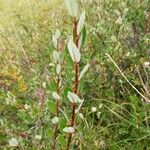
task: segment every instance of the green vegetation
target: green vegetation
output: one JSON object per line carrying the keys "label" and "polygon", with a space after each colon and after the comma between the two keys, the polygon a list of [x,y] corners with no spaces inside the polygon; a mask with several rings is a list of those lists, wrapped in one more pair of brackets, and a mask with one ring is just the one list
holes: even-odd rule
{"label": "green vegetation", "polygon": [[150,72],[150,0],[48,0],[0,0],[0,85],[0,150],[67,150],[150,150],[150,82],[149,78]]}

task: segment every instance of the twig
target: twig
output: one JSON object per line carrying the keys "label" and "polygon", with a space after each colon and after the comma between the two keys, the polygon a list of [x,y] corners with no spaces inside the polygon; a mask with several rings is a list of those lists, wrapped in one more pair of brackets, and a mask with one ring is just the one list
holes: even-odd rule
{"label": "twig", "polygon": [[[79,65],[76,61],[74,65],[75,65],[75,74],[74,89],[73,90],[76,95],[78,92],[78,86],[79,82],[78,79]],[[70,123],[71,127],[74,127],[76,114],[76,104],[74,101],[72,104],[72,115]],[[79,35],[77,33],[77,20],[75,16],[74,19],[74,27],[75,39],[75,43],[78,48],[79,39]],[[71,142],[72,137],[72,133],[70,133],[68,138],[68,142],[67,145],[66,150],[70,150],[69,149]]]}
{"label": "twig", "polygon": [[137,70],[139,77],[140,80],[142,85],[146,92],[146,94],[150,96],[150,94],[146,86],[147,85],[145,85],[140,73],[139,69],[137,67]]}
{"label": "twig", "polygon": [[[54,125],[54,139],[53,146],[53,150],[56,150],[57,139],[58,135],[58,130],[59,124],[58,123]],[[60,99],[57,99],[56,106],[56,116],[59,117],[59,116],[60,112],[59,114],[60,110]],[[60,81],[60,74],[58,74],[57,77],[57,93],[59,96],[60,92],[60,85],[59,87]],[[58,49],[58,44],[57,46],[57,51]],[[59,62],[56,63],[59,64]]]}
{"label": "twig", "polygon": [[108,57],[118,70],[122,76],[134,90],[147,102],[150,103],[150,100],[146,97],[133,85],[123,73],[116,63],[115,62],[108,53],[106,53],[104,54]]}

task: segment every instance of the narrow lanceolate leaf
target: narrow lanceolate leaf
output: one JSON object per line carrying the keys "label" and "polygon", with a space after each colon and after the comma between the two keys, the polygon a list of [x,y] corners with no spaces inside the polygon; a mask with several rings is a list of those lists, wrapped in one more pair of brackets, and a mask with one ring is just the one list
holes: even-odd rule
{"label": "narrow lanceolate leaf", "polygon": [[61,71],[61,65],[59,63],[56,67],[56,73],[59,75]]}
{"label": "narrow lanceolate leaf", "polygon": [[52,95],[55,100],[60,100],[60,96],[56,93],[58,92],[53,92]]}
{"label": "narrow lanceolate leaf", "polygon": [[60,39],[60,32],[58,28],[53,35],[52,37],[53,43],[55,47],[56,48],[57,48],[58,42],[59,37]]}
{"label": "narrow lanceolate leaf", "polygon": [[78,48],[77,47],[72,41],[69,41],[68,44],[68,49],[71,57],[74,62],[79,62],[81,57],[81,55]]}
{"label": "narrow lanceolate leaf", "polygon": [[83,69],[80,74],[79,76],[79,80],[81,80],[81,79],[85,73],[86,73],[90,66],[90,64],[87,64]]}
{"label": "narrow lanceolate leaf", "polygon": [[57,48],[57,44],[58,44],[56,37],[53,35],[52,37],[53,43],[55,47],[56,48]]}
{"label": "narrow lanceolate leaf", "polygon": [[53,58],[55,62],[58,62],[60,58],[60,56],[59,51],[58,53],[55,49],[53,52]]}
{"label": "narrow lanceolate leaf", "polygon": [[77,4],[76,0],[65,0],[66,6],[70,15],[74,17],[75,16],[77,15]]}
{"label": "narrow lanceolate leaf", "polygon": [[69,101],[73,103],[73,102],[76,103],[81,103],[83,101],[78,97],[79,96],[74,93],[69,91],[67,97],[69,100]]}
{"label": "narrow lanceolate leaf", "polygon": [[83,34],[81,34],[79,40],[78,47],[80,51],[81,49],[83,44],[82,40],[83,42]]}
{"label": "narrow lanceolate leaf", "polygon": [[66,127],[62,130],[65,132],[70,134],[75,132],[75,129],[72,127]]}
{"label": "narrow lanceolate leaf", "polygon": [[77,27],[77,34],[81,34],[80,33],[83,27],[85,18],[85,11],[81,13],[83,14],[80,15],[80,17]]}
{"label": "narrow lanceolate leaf", "polygon": [[58,28],[55,32],[55,36],[57,40],[60,38],[60,30]]}
{"label": "narrow lanceolate leaf", "polygon": [[81,32],[80,33],[79,43],[78,46],[79,50],[81,50],[86,38],[86,29],[84,25],[83,28]]}

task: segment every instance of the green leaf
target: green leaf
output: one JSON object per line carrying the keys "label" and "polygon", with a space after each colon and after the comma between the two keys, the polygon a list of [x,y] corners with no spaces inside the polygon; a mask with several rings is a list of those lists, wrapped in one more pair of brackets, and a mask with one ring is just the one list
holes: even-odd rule
{"label": "green leaf", "polygon": [[56,100],[60,100],[60,97],[57,92],[53,92],[52,95],[52,97]]}
{"label": "green leaf", "polygon": [[60,53],[58,51],[54,50],[53,53],[53,58],[56,63],[59,61],[60,57]]}
{"label": "green leaf", "polygon": [[77,47],[71,40],[68,42],[68,50],[73,61],[75,62],[79,62],[81,57],[81,55],[78,48]]}
{"label": "green leaf", "polygon": [[60,38],[60,33],[59,29],[57,29],[52,37],[53,43],[55,47],[56,48],[57,48],[58,42],[59,36]]}
{"label": "green leaf", "polygon": [[86,38],[86,30],[85,26],[84,26],[80,35],[79,44],[79,50],[81,50]]}
{"label": "green leaf", "polygon": [[90,66],[90,64],[87,64],[83,69],[80,74],[79,76],[79,80],[81,80],[81,79],[85,73],[86,73]]}
{"label": "green leaf", "polygon": [[63,117],[62,116],[59,120],[60,129],[62,130],[66,127],[67,123],[66,119]]}
{"label": "green leaf", "polygon": [[66,143],[66,139],[63,135],[59,135],[58,140],[58,144],[59,142],[61,146],[64,147],[66,146],[67,142]]}
{"label": "green leaf", "polygon": [[67,97],[69,100],[69,101],[73,103],[73,102],[76,103],[81,103],[83,101],[78,97],[79,96],[74,93],[69,91]]}
{"label": "green leaf", "polygon": [[74,64],[71,58],[69,52],[68,54],[68,49],[66,45],[64,52],[64,57],[66,61],[68,66],[72,66]]}
{"label": "green leaf", "polygon": [[77,4],[76,0],[65,0],[66,6],[68,11],[71,16],[75,17],[77,14]]}
{"label": "green leaf", "polygon": [[55,81],[53,79],[53,82],[52,80],[48,86],[50,91],[55,91],[57,86]]}
{"label": "green leaf", "polygon": [[77,29],[77,34],[79,35],[83,28],[85,17],[85,11],[81,13],[83,14],[80,15],[80,18],[78,22]]}
{"label": "green leaf", "polygon": [[56,111],[56,103],[52,101],[48,101],[48,107],[51,113],[55,113]]}

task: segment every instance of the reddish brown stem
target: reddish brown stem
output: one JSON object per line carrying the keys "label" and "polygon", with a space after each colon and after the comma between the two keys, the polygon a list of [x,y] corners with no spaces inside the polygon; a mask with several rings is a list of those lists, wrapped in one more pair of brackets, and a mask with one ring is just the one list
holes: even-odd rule
{"label": "reddish brown stem", "polygon": [[[74,86],[73,90],[76,95],[78,92],[78,86],[79,82],[78,79],[79,65],[78,63],[75,63],[75,77]],[[76,104],[74,101],[72,104],[72,115],[70,123],[71,127],[73,127],[75,123],[75,119],[76,115],[75,112],[76,108]],[[74,19],[74,25],[75,39],[75,43],[78,48],[79,39],[79,35],[77,33],[77,20],[75,16]],[[69,133],[68,141],[67,145],[66,150],[70,150],[69,149],[71,142],[72,136],[72,132],[70,135]]]}

